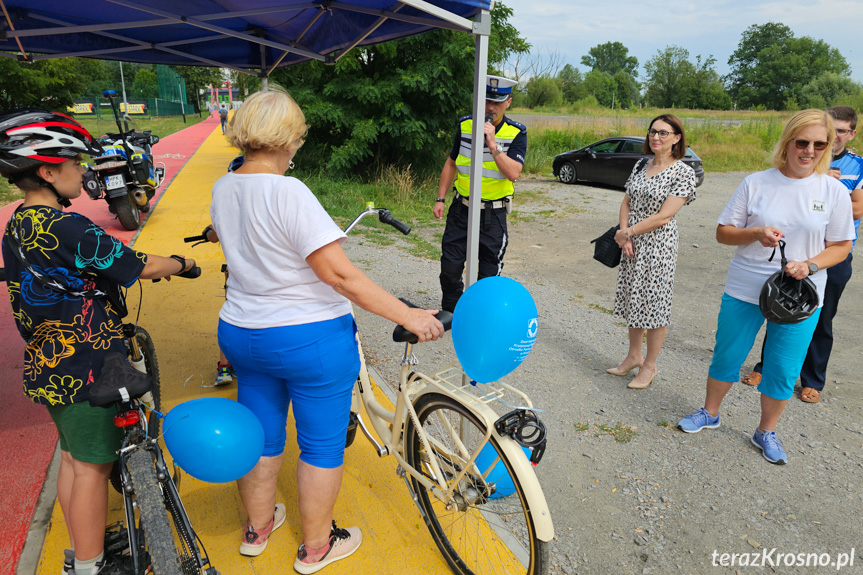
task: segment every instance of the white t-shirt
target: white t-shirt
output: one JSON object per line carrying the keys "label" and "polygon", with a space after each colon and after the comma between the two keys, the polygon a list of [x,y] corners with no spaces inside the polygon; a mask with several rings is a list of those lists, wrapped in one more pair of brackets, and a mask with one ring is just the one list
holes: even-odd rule
{"label": "white t-shirt", "polygon": [[230,271],[226,300],[219,314],[220,319],[235,326],[253,329],[305,324],[333,319],[352,312],[347,299],[319,280],[305,259],[316,250],[335,241],[343,241],[346,236],[325,211],[308,187],[295,178],[266,174],[245,174],[227,173],[214,184],[210,213]]}
{"label": "white t-shirt", "polygon": [[[745,228],[772,226],[778,228],[785,236],[785,254],[788,261],[804,261],[816,256],[825,249],[825,241],[853,240],[855,236],[850,198],[847,188],[836,179],[819,173],[803,179],[788,178],[775,168],[749,175],[736,190],[717,220],[719,224]],[[725,293],[739,300],[757,304],[763,284],[774,273],[780,269],[780,251],[777,246],[773,262],[768,261],[774,249],[765,247],[759,242],[753,242],[736,248],[728,270]],[[815,285],[822,301],[827,275],[822,271],[810,277]]]}

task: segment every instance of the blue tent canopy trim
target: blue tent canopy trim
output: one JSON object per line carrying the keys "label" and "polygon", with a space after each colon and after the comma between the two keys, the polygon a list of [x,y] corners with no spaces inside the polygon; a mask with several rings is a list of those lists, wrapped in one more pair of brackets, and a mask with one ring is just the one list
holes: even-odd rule
{"label": "blue tent canopy trim", "polygon": [[313,59],[332,63],[354,46],[364,46],[424,32],[438,27],[471,32],[472,18],[482,10],[490,10],[492,0],[406,0],[400,1],[360,0],[329,1],[263,0],[136,0],[3,0],[5,11],[0,30],[0,55],[29,61],[71,56],[171,65],[223,67],[266,76],[274,69]]}

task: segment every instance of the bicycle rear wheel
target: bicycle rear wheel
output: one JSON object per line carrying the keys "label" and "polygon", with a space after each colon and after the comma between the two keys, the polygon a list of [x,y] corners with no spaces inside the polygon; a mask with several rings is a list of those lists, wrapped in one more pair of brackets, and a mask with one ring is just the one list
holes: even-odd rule
{"label": "bicycle rear wheel", "polygon": [[[497,435],[493,432],[477,463],[480,475],[474,470],[465,475],[454,490],[455,500],[449,507],[415,479],[410,480],[425,513],[427,525],[435,542],[454,572],[460,574],[541,575],[547,573],[549,558],[548,544],[537,538],[532,515],[523,487],[506,454],[501,451]],[[473,452],[480,447],[485,435],[485,427],[475,415],[451,397],[431,392],[420,397],[414,405],[420,425],[431,447],[426,450],[412,420],[408,420],[405,439],[406,460],[414,469],[436,482],[430,461],[435,458],[447,485],[451,485]]]}
{"label": "bicycle rear wheel", "polygon": [[[148,332],[140,326],[136,326],[136,330],[134,336],[143,355],[146,371],[152,380],[152,393],[153,401],[150,407],[157,411],[161,411],[161,396],[159,367],[154,345]],[[149,421],[148,435],[151,437],[157,437],[160,431],[161,419],[157,417],[151,417]]]}

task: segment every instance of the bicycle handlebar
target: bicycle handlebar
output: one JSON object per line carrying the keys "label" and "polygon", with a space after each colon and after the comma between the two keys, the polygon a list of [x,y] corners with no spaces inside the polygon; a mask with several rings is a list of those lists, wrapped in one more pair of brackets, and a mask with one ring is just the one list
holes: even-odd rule
{"label": "bicycle handlebar", "polygon": [[381,209],[378,213],[380,222],[390,225],[399,231],[404,235],[409,235],[411,228],[410,226],[398,220],[392,216],[389,210],[385,209]]}
{"label": "bicycle handlebar", "polygon": [[199,236],[195,236],[185,237],[183,241],[186,243],[189,243],[199,241],[206,241],[206,236],[204,235],[197,235]]}
{"label": "bicycle handlebar", "polygon": [[200,277],[202,271],[199,266],[194,266],[188,270],[179,274],[174,274],[180,277],[190,279],[194,279]]}
{"label": "bicycle handlebar", "polygon": [[384,208],[376,209],[370,202],[364,211],[359,214],[343,231],[347,234],[365,217],[372,214],[377,214],[380,222],[390,225],[405,235],[409,234],[411,230],[410,226],[398,220],[392,216],[389,210]]}

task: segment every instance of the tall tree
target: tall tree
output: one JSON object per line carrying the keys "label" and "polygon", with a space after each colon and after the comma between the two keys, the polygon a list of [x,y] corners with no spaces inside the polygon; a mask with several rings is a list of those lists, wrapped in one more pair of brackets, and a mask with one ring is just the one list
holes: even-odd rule
{"label": "tall tree", "polygon": [[588,52],[588,55],[582,56],[581,63],[595,71],[599,71],[613,76],[621,70],[637,78],[638,73],[638,62],[637,58],[633,56],[629,56],[629,49],[619,42],[609,42],[592,47]]}
{"label": "tall tree", "polygon": [[557,79],[546,76],[532,77],[526,87],[527,96],[525,104],[530,108],[546,106],[560,106],[563,102],[563,97],[559,82]]}
{"label": "tall tree", "polygon": [[592,70],[585,75],[583,85],[586,92],[595,97],[600,106],[610,107],[614,104],[616,99],[617,83],[614,78],[606,73],[596,70]]}
{"label": "tall tree", "polygon": [[801,89],[802,99],[799,103],[803,106],[813,108],[824,108],[838,104],[841,99],[860,93],[860,86],[854,83],[850,78],[831,72],[826,72],[813,80]]}
{"label": "tall tree", "polygon": [[822,40],[817,40],[807,37],[795,38],[790,28],[783,24],[770,22],[763,25],[751,25],[743,34],[737,49],[729,59],[730,72],[725,80],[731,97],[742,107],[759,106],[775,109],[784,109],[786,102],[802,100],[802,88],[822,73],[831,72],[843,75],[850,74],[850,68],[841,53]]}
{"label": "tall tree", "polygon": [[657,107],[687,106],[689,98],[690,80],[695,70],[689,59],[689,52],[684,48],[677,46],[667,46],[664,50],[658,51],[656,55],[645,64],[646,80],[646,100],[649,105]]}
{"label": "tall tree", "polygon": [[557,79],[560,84],[563,98],[565,102],[574,103],[587,95],[587,91],[584,87],[582,74],[579,70],[570,64],[566,64],[558,74]]}
{"label": "tall tree", "polygon": [[[313,62],[275,71],[272,76],[273,81],[287,88],[301,106],[311,127],[306,143],[296,161],[334,173],[372,174],[379,165],[412,165],[417,172],[429,174],[438,171],[453,137],[457,118],[471,112],[473,80],[474,38],[466,34],[447,30],[438,30],[351,51],[333,67]],[[516,51],[526,50],[529,46],[507,20],[513,12],[502,4],[496,3],[492,13],[489,61],[491,67],[504,62]]]}
{"label": "tall tree", "polygon": [[21,63],[9,58],[0,58],[0,109],[6,110],[24,106],[48,108],[54,110],[63,111],[83,92],[88,79],[78,68],[80,60],[71,58],[55,60],[45,60],[32,63]]}

